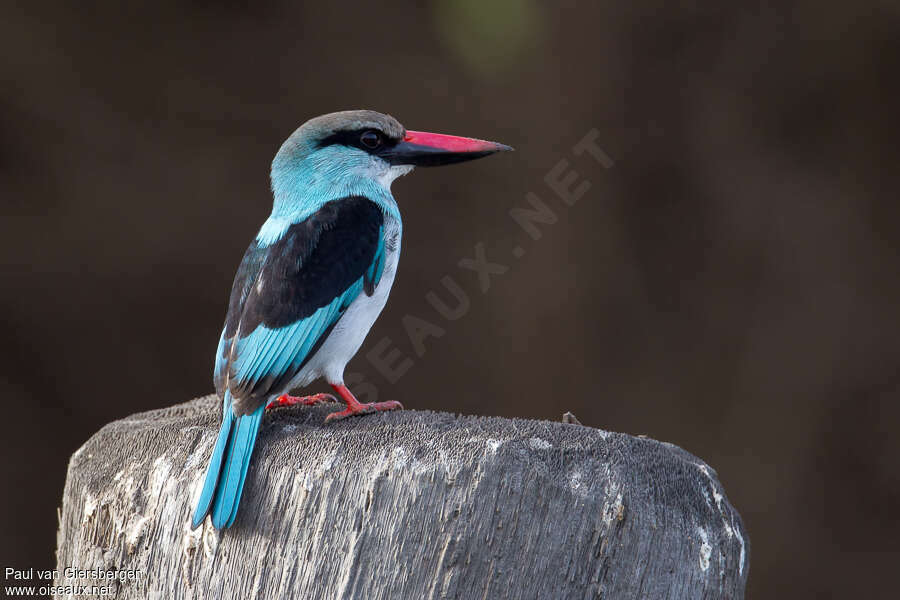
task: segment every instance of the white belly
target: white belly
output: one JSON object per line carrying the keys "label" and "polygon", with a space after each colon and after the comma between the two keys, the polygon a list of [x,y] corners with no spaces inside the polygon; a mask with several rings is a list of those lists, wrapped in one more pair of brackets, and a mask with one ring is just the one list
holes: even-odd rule
{"label": "white belly", "polygon": [[305,386],[320,377],[325,377],[329,383],[343,383],[343,373],[346,365],[359,349],[369,331],[385,305],[395,277],[400,251],[400,226],[395,222],[385,222],[385,231],[386,244],[385,253],[385,264],[381,278],[371,297],[363,291],[350,305],[342,316],[337,322],[325,341],[302,369],[292,380],[287,389]]}

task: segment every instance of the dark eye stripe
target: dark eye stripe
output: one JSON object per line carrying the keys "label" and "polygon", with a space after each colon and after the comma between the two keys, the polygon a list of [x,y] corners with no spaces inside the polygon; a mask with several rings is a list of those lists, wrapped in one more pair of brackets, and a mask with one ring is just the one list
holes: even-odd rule
{"label": "dark eye stripe", "polygon": [[377,148],[381,143],[381,136],[378,131],[373,130],[369,130],[362,133],[360,137],[361,143],[368,148],[373,149]]}
{"label": "dark eye stripe", "polygon": [[[388,137],[382,132],[376,129],[370,128],[364,128],[366,129],[338,131],[323,139],[318,143],[318,147],[321,148],[335,144],[358,148],[369,153],[376,154],[396,144],[400,140],[394,140]],[[362,143],[361,139],[362,135],[369,132],[373,132],[378,135],[381,143],[373,147],[369,147]]]}

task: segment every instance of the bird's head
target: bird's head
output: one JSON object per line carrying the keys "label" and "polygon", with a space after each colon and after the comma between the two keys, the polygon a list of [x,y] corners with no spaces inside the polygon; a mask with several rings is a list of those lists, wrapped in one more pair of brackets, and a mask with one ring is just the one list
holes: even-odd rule
{"label": "bird's head", "polygon": [[396,177],[407,173],[417,166],[434,166],[451,164],[479,158],[498,152],[513,150],[508,146],[493,142],[455,136],[406,130],[398,121],[391,116],[368,110],[355,110],[331,113],[311,119],[295,131],[284,143],[273,161],[272,170],[273,190],[278,197],[281,188],[310,183],[352,186],[354,181],[363,180],[375,183],[386,189]]}

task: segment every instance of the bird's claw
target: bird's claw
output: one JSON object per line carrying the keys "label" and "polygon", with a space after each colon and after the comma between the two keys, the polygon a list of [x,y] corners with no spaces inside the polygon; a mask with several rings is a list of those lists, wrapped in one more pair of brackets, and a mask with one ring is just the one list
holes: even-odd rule
{"label": "bird's claw", "polygon": [[283,394],[266,407],[270,409],[281,407],[299,405],[306,406],[329,402],[338,402],[337,398],[331,394],[325,393],[320,393],[301,397],[291,396],[287,394]]}
{"label": "bird's claw", "polygon": [[355,405],[349,405],[345,410],[332,413],[326,416],[325,421],[326,423],[343,419],[353,416],[375,412],[403,409],[402,403],[396,401],[385,401],[387,402],[367,403],[358,403]]}

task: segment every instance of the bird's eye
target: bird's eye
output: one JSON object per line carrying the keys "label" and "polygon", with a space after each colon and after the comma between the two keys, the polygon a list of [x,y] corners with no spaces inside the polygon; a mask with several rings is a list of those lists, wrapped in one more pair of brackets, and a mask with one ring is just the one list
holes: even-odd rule
{"label": "bird's eye", "polygon": [[368,148],[373,149],[378,147],[381,143],[381,137],[379,133],[372,130],[368,130],[363,133],[360,138],[361,143]]}

